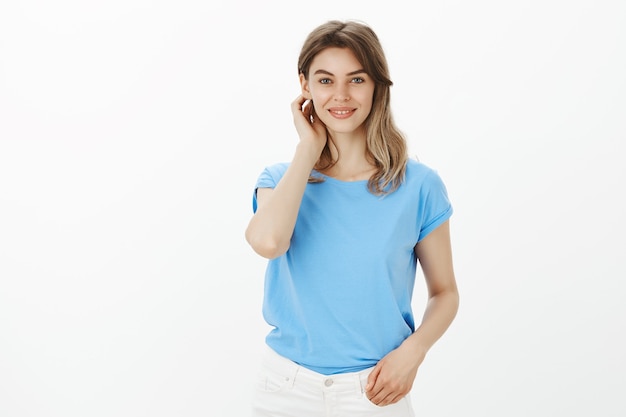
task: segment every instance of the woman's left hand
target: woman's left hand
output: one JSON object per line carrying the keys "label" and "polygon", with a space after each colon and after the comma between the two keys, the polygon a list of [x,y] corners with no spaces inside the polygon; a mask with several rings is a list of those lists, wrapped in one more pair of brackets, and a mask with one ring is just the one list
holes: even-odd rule
{"label": "woman's left hand", "polygon": [[385,406],[397,402],[410,392],[416,376],[418,368],[424,358],[424,354],[418,354],[407,345],[404,344],[389,353],[379,361],[370,374],[368,380],[365,390],[366,395],[371,402],[379,406]]}
{"label": "woman's left hand", "polygon": [[452,259],[449,226],[449,221],[445,221],[415,246],[415,251],[423,270],[429,294],[427,305],[421,324],[398,348],[392,351],[380,360],[369,375],[365,393],[372,403],[382,406],[395,403],[409,393],[419,368],[427,352],[446,330],[455,316],[459,306],[459,296],[452,264]]}

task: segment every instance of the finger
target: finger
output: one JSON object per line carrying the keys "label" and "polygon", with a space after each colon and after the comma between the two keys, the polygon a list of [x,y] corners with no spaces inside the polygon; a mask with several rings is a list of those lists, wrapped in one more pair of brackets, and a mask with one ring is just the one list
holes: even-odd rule
{"label": "finger", "polygon": [[292,110],[297,111],[302,111],[302,107],[306,100],[302,95],[299,95],[292,103],[291,108],[292,106]]}
{"label": "finger", "polygon": [[365,391],[371,391],[374,387],[379,374],[380,374],[380,368],[377,366],[375,366],[368,376],[367,381],[366,388],[365,386]]}
{"label": "finger", "polygon": [[380,392],[373,396],[369,398],[372,403],[377,405],[382,406],[386,405],[389,398],[390,393],[383,389]]}
{"label": "finger", "polygon": [[401,400],[406,395],[399,394],[394,396],[392,395],[387,396],[387,397],[384,402],[385,404],[386,405],[390,405],[395,403]]}
{"label": "finger", "polygon": [[394,403],[400,400],[403,396],[393,392],[389,392],[379,398],[375,397],[373,401],[372,402],[380,406],[386,406]]}

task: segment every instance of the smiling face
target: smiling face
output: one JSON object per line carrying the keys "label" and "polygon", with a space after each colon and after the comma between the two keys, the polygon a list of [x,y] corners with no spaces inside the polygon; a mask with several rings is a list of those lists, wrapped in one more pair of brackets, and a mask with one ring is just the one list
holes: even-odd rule
{"label": "smiling face", "polygon": [[364,122],[371,111],[375,84],[350,49],[346,48],[330,47],[317,54],[311,63],[308,81],[301,73],[300,78],[303,96],[313,101],[316,113],[333,136],[358,134],[365,135]]}

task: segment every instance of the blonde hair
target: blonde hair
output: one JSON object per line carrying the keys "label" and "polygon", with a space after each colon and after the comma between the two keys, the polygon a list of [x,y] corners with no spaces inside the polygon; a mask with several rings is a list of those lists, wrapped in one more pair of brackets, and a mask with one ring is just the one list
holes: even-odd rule
{"label": "blonde hair", "polygon": [[[390,108],[390,88],[393,84],[390,78],[387,62],[379,39],[371,28],[361,22],[331,20],[315,28],[307,37],[302,47],[298,61],[298,72],[308,80],[311,63],[317,54],[329,47],[349,48],[375,83],[372,108],[365,122],[366,130],[366,147],[367,157],[373,161],[376,170],[367,183],[369,191],[376,195],[383,195],[395,191],[403,181],[408,157],[406,140],[403,134],[395,125]],[[333,166],[337,161],[333,159],[328,142],[314,168],[319,171]],[[311,176],[309,182],[318,182],[322,179]]]}

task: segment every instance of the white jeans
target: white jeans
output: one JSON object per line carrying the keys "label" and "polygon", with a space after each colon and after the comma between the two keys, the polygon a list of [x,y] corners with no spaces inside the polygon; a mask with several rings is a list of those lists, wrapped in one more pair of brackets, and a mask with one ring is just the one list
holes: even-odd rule
{"label": "white jeans", "polygon": [[252,409],[252,417],[414,417],[409,394],[396,403],[381,407],[370,402],[364,391],[371,368],[359,372],[334,375],[323,375],[303,367],[279,355],[271,349],[267,347],[257,378]]}

